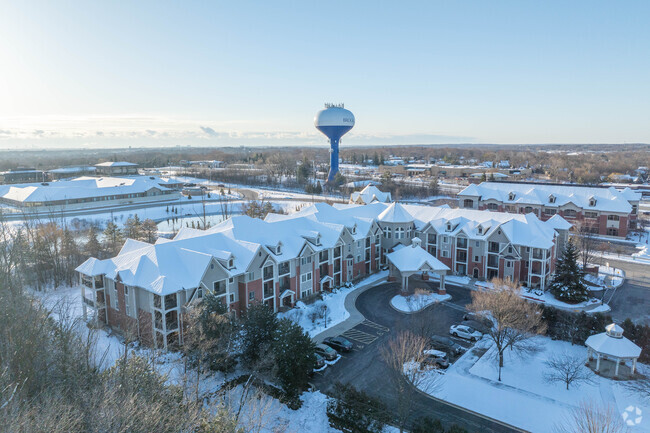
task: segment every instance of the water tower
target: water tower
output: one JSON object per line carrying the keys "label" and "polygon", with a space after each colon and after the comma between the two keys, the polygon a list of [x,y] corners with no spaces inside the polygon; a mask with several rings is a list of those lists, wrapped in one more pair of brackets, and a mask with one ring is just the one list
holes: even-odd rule
{"label": "water tower", "polygon": [[314,119],[314,123],[316,128],[329,138],[330,142],[330,169],[327,182],[331,183],[338,172],[339,162],[339,144],[340,138],[354,126],[355,122],[354,116],[349,110],[345,109],[343,104],[325,104],[325,109],[318,112]]}

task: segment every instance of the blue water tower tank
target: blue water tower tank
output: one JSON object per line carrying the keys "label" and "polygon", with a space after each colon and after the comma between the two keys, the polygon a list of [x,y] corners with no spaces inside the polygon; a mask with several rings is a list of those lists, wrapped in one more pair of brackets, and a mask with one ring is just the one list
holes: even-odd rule
{"label": "blue water tower tank", "polygon": [[330,169],[327,182],[331,183],[339,170],[339,143],[342,136],[354,127],[355,121],[354,115],[349,110],[345,109],[343,104],[325,104],[325,109],[318,112],[314,119],[314,123],[316,128],[329,138],[330,142]]}

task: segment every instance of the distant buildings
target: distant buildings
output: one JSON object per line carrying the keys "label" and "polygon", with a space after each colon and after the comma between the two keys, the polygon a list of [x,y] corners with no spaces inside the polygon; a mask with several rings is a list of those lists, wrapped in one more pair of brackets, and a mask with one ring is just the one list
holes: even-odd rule
{"label": "distant buildings", "polygon": [[99,175],[120,176],[127,175],[138,175],[138,164],[122,161],[118,162],[106,162],[100,163],[95,165],[96,169],[96,173]]}
{"label": "distant buildings", "polygon": [[600,235],[626,238],[629,228],[635,228],[641,194],[626,188],[621,191],[612,187],[608,188],[586,187],[575,185],[536,184],[526,183],[484,182],[478,185],[470,185],[458,194],[460,208],[475,209],[524,214],[532,213],[543,220],[547,220],[556,215],[560,215],[573,224],[584,224],[591,232]]}
{"label": "distant buildings", "polygon": [[32,168],[19,168],[8,170],[10,171],[0,172],[0,184],[10,184],[26,182],[41,182],[46,180],[46,175],[43,171]]}
{"label": "distant buildings", "polygon": [[352,204],[369,204],[375,202],[382,202],[384,203],[392,201],[390,192],[383,192],[373,185],[368,185],[360,191],[351,193],[350,202]]}
{"label": "distant buildings", "polygon": [[366,206],[315,204],[290,215],[269,214],[265,220],[236,216],[206,231],[184,228],[171,240],[161,238],[154,245],[129,239],[116,257],[104,260],[91,258],[78,267],[85,309],[90,307],[95,319],[114,328],[135,332],[145,343],[164,348],[184,342],[183,315],[186,309],[210,291],[230,310],[242,315],[253,303],[263,303],[276,311],[375,272],[386,262],[388,254],[413,241],[456,274],[485,279],[496,277],[511,278],[530,287],[545,287],[554,268],[558,250],[566,240],[570,225],[558,215],[543,223],[533,214],[521,215],[435,207],[375,202]]}
{"label": "distant buildings", "polygon": [[129,204],[141,202],[178,199],[180,195],[177,189],[182,185],[177,181],[150,176],[134,176],[132,177],[81,177],[70,180],[10,185],[0,185],[0,202],[20,208],[29,208],[38,211],[61,207],[68,209],[111,206],[119,204]]}

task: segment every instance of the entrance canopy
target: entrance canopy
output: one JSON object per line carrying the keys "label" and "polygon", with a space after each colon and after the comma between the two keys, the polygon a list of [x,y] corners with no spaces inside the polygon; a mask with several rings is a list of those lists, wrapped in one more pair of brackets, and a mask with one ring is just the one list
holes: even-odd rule
{"label": "entrance canopy", "polygon": [[443,263],[421,247],[421,240],[417,237],[412,240],[411,246],[406,246],[400,245],[396,246],[394,251],[386,255],[392,270],[398,270],[403,280],[403,290],[406,291],[408,286],[408,277],[416,273],[425,272],[438,273],[441,277],[441,284],[440,288],[444,290],[444,276],[450,269]]}

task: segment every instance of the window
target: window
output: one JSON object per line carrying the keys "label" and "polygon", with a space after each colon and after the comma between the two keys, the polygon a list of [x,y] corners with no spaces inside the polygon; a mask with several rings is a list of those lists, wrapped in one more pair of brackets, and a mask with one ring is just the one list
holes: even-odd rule
{"label": "window", "polygon": [[306,283],[312,280],[312,274],[311,272],[307,272],[307,273],[301,275],[301,283]]}
{"label": "window", "polygon": [[506,261],[506,267],[508,268],[512,268],[513,262],[511,261]]}
{"label": "window", "polygon": [[452,227],[451,223],[447,223],[446,230],[448,231],[452,231]]}
{"label": "window", "polygon": [[117,311],[119,311],[118,294],[117,289],[115,290],[114,303],[114,309]]}
{"label": "window", "polygon": [[404,228],[402,227],[396,227],[395,230],[395,239],[400,239],[404,238]]}
{"label": "window", "polygon": [[264,280],[274,279],[273,278],[273,267],[274,266],[270,265],[263,268],[263,272]]}
{"label": "window", "polygon": [[547,215],[555,215],[557,211],[555,210],[557,209],[545,208],[544,210],[544,214]]}
{"label": "window", "polygon": [[312,259],[310,254],[309,256],[301,257],[301,266],[303,266],[311,263]]}
{"label": "window", "polygon": [[637,206],[638,205],[634,204],[633,203],[632,208],[631,214],[637,214]]}
{"label": "window", "polygon": [[597,218],[597,212],[589,211],[585,211],[584,214],[585,218]]}
{"label": "window", "polygon": [[278,267],[279,271],[279,275],[281,275],[288,274],[290,271],[290,262],[288,261],[284,261],[286,262],[281,262]]}
{"label": "window", "polygon": [[495,203],[488,203],[487,205],[487,209],[493,211],[497,211],[498,209],[498,205]]}
{"label": "window", "polygon": [[357,264],[359,262],[361,262],[361,255],[357,255],[357,261],[356,259]]}
{"label": "window", "polygon": [[229,279],[229,283],[231,284],[234,283],[234,277],[230,277]]}
{"label": "window", "polygon": [[221,281],[217,281],[213,282],[213,292],[215,296],[225,295],[226,291],[226,287],[225,280],[219,280]]}
{"label": "window", "polygon": [[391,239],[391,233],[392,231],[390,227],[385,227],[384,231],[386,239]]}
{"label": "window", "polygon": [[248,272],[247,276],[247,280],[249,281],[253,281],[255,279],[254,276],[254,271],[250,271],[252,272]]}
{"label": "window", "polygon": [[449,252],[445,250],[443,250],[442,253],[442,257],[448,258],[449,256]]}
{"label": "window", "polygon": [[595,198],[591,197],[589,200],[589,206],[592,207],[596,205],[597,201]]}
{"label": "window", "polygon": [[228,262],[228,268],[231,269],[234,267],[234,259],[232,258],[230,258]]}
{"label": "window", "polygon": [[457,248],[467,248],[468,244],[468,239],[466,238],[458,237],[456,240],[456,244]]}
{"label": "window", "polygon": [[234,293],[231,293],[230,296],[230,303],[234,303],[235,301],[235,297]]}
{"label": "window", "polygon": [[445,236],[443,238],[443,243],[447,244],[448,242],[448,238],[449,237]]}
{"label": "window", "polygon": [[479,256],[475,255],[474,258],[473,262],[474,260],[474,262],[478,262],[480,261]]}
{"label": "window", "polygon": [[509,195],[508,200],[513,201],[515,199],[516,195],[514,192],[510,192]]}
{"label": "window", "polygon": [[608,215],[607,218],[608,221],[619,221],[619,219],[620,219],[618,215]]}
{"label": "window", "polygon": [[202,299],[203,297],[203,289],[204,288],[200,287],[197,289],[197,293],[196,295],[197,299]]}
{"label": "window", "polygon": [[276,254],[278,255],[282,254],[281,249],[282,245],[280,244],[278,244],[276,248]]}
{"label": "window", "polygon": [[476,241],[475,243],[475,247],[478,247],[476,248],[480,247],[480,241]]}
{"label": "window", "polygon": [[575,218],[577,214],[576,210],[571,209],[567,209],[563,211],[563,216],[571,218]]}
{"label": "window", "polygon": [[255,292],[251,291],[250,293],[249,291],[249,300],[251,301],[255,299]]}
{"label": "window", "polygon": [[549,203],[555,203],[556,201],[556,197],[554,195],[550,195],[549,198]]}
{"label": "window", "polygon": [[474,201],[471,199],[465,199],[464,202],[464,207],[467,208],[473,208],[474,206]]}
{"label": "window", "polygon": [[130,315],[129,296],[129,290],[128,286],[125,286],[124,290],[125,292],[125,311],[126,315]]}
{"label": "window", "polygon": [[508,253],[512,254],[513,250],[513,248],[514,247],[510,246],[508,248]]}

